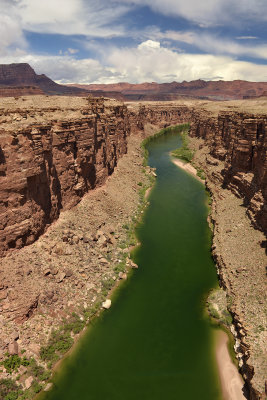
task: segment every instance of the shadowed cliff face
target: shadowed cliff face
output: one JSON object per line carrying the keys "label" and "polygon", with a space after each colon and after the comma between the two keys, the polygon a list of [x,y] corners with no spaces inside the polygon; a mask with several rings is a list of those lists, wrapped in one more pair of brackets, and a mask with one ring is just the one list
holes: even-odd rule
{"label": "shadowed cliff face", "polygon": [[225,162],[225,167],[223,171],[223,185],[231,190],[238,196],[244,198],[244,204],[247,208],[247,212],[255,226],[267,233],[267,136],[266,132],[267,128],[267,115],[256,115],[245,113],[223,111],[219,113],[218,117],[210,117],[204,113],[201,115],[195,115],[191,127],[191,135],[204,138],[209,147],[211,155]]}
{"label": "shadowed cliff face", "polygon": [[35,124],[12,131],[1,131],[0,138],[0,212],[2,216],[0,226],[0,254],[11,248],[18,248],[31,243],[44,231],[45,227],[57,218],[61,209],[68,209],[75,205],[83,195],[91,189],[103,184],[108,175],[112,173],[119,157],[126,152],[126,138],[129,133],[128,118],[126,107],[122,105],[105,106],[103,99],[89,104],[86,115],[69,121],[51,121],[46,124]]}

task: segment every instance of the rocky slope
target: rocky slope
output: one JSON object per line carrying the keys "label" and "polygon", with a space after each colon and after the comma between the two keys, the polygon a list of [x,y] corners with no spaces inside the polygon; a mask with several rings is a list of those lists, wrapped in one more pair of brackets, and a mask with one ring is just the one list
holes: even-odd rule
{"label": "rocky slope", "polygon": [[3,255],[9,248],[19,248],[34,241],[45,229],[48,225],[58,217],[60,210],[68,209],[75,205],[88,190],[100,186],[113,171],[119,158],[127,149],[126,138],[129,133],[129,127],[127,109],[123,104],[101,100],[84,100],[72,102],[67,106],[61,108],[57,106],[58,99],[54,98],[45,106],[27,110],[25,102],[18,103],[16,108],[2,110],[0,119],[1,123],[0,140],[0,210],[1,214],[0,235],[0,254]]}

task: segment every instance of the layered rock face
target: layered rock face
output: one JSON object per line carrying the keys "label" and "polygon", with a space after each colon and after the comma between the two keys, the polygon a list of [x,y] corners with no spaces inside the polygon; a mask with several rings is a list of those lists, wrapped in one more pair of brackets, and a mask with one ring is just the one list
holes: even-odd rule
{"label": "layered rock face", "polygon": [[[119,157],[127,151],[126,138],[129,133],[129,127],[127,110],[125,106],[119,103],[106,101],[99,99],[90,101],[82,110],[72,110],[71,119],[67,116],[69,110],[65,108],[64,120],[62,116],[53,120],[45,116],[52,112],[55,116],[56,109],[37,109],[33,111],[21,110],[13,110],[15,124],[2,124],[0,135],[0,211],[1,215],[0,230],[0,254],[3,255],[9,248],[18,248],[31,243],[45,230],[46,226],[57,218],[61,209],[67,209],[76,204],[87,191],[103,184],[108,175],[112,173]],[[33,113],[42,115],[43,122],[26,124],[28,120]]]}
{"label": "layered rock face", "polygon": [[44,95],[44,93],[39,87],[33,86],[15,86],[17,87],[11,86],[5,86],[1,87],[0,85],[0,97],[16,97],[26,95]]}
{"label": "layered rock face", "polygon": [[225,167],[223,171],[223,185],[229,188],[237,195],[243,197],[248,214],[256,227],[267,233],[267,115],[255,115],[247,113],[221,111],[217,117],[209,117],[206,113],[199,114],[195,114],[191,126],[191,135],[203,138],[210,147],[211,155],[225,162]]}
{"label": "layered rock face", "polygon": [[172,103],[163,104],[165,103],[157,103],[145,105],[135,105],[132,103],[128,105],[129,115],[129,120],[131,129],[131,133],[143,131],[146,125],[150,124],[157,127],[162,128],[181,123],[186,123],[192,119],[193,112],[193,108],[182,104]]}

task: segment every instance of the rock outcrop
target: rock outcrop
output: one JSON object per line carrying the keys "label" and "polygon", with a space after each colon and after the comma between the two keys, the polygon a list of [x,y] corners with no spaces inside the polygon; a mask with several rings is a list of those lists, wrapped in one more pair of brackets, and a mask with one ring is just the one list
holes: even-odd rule
{"label": "rock outcrop", "polygon": [[193,108],[186,105],[174,103],[151,103],[146,105],[132,104],[134,103],[128,104],[129,117],[129,121],[131,129],[131,133],[135,133],[140,131],[144,131],[145,127],[149,124],[161,128],[163,128],[181,123],[185,123],[192,120]]}
{"label": "rock outcrop", "polygon": [[212,156],[225,162],[225,166],[223,172],[223,185],[231,189],[236,195],[241,196],[244,200],[244,204],[247,208],[247,212],[256,227],[267,233],[267,115],[255,115],[248,113],[221,111],[217,117],[211,117],[204,113],[200,114],[194,115],[191,127],[191,135],[203,138],[208,145]]}
{"label": "rock outcrop", "polygon": [[[0,211],[1,215],[0,232],[0,254],[3,255],[9,248],[19,248],[31,243],[44,231],[47,226],[59,216],[60,210],[70,208],[76,204],[86,192],[93,188],[102,185],[108,175],[112,173],[119,157],[127,151],[126,139],[129,132],[128,116],[126,107],[122,104],[99,99],[88,101],[88,105],[81,110],[72,110],[71,119],[67,116],[68,110],[66,108],[64,115],[52,120],[46,116],[51,112],[55,115],[57,107],[30,111],[18,109],[13,111],[13,124],[6,123],[1,125],[0,138]],[[27,123],[28,114],[42,114],[43,123]]]}

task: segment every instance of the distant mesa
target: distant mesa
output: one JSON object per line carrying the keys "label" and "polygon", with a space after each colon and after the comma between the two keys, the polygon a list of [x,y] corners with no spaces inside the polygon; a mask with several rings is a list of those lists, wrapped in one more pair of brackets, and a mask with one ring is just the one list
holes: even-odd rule
{"label": "distant mesa", "polygon": [[33,69],[29,64],[25,63],[17,63],[13,64],[0,64],[0,95],[1,97],[17,95],[45,94],[50,95],[70,95],[68,94],[76,95],[81,93],[81,89],[75,88],[70,88],[66,86],[57,84],[52,80],[45,75],[37,75]]}
{"label": "distant mesa", "polygon": [[230,100],[248,98],[254,98],[266,96],[267,92],[267,82],[251,82],[239,80],[231,81],[207,81],[201,80],[165,83],[147,82],[139,84],[134,84],[123,82],[108,84],[75,84],[61,85],[56,83],[44,74],[38,75],[28,63],[16,63],[14,64],[0,64],[0,97],[41,94],[52,95],[77,96],[87,96],[91,94],[96,97],[109,97],[124,101],[171,101],[187,97],[200,99],[219,100]]}

